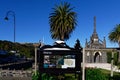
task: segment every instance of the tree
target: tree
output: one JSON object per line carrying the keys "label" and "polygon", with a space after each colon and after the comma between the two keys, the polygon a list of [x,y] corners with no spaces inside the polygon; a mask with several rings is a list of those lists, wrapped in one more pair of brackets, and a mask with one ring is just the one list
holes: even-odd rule
{"label": "tree", "polygon": [[80,49],[81,51],[82,48],[80,44],[79,38],[78,40],[77,38],[75,46],[73,47],[78,50]]}
{"label": "tree", "polygon": [[[118,43],[120,49],[120,24],[116,25],[116,27],[109,33],[109,37],[108,35],[110,41],[113,42]],[[118,59],[120,63],[120,50],[119,52],[119,58]]]}
{"label": "tree", "polygon": [[50,13],[49,19],[50,29],[51,37],[54,39],[62,40],[66,40],[69,39],[70,35],[73,31],[75,29],[76,23],[76,14],[73,10],[72,12],[73,8],[70,7],[70,4],[65,2],[65,3],[62,4],[62,2],[60,5],[56,5],[54,9],[53,7],[53,11],[54,12]]}
{"label": "tree", "polygon": [[117,42],[120,48],[120,24],[116,25],[116,27],[109,33],[109,37],[108,35],[110,41],[113,42]]}

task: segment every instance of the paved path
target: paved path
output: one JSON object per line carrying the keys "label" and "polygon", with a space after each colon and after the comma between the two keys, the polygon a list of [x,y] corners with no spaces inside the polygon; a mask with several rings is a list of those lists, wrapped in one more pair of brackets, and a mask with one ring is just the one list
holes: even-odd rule
{"label": "paved path", "polygon": [[[111,70],[111,64],[107,63],[85,63],[85,67],[86,67],[99,68],[109,70]],[[120,72],[120,70],[116,67],[118,66],[112,66],[114,67],[113,70],[113,71],[118,72]]]}

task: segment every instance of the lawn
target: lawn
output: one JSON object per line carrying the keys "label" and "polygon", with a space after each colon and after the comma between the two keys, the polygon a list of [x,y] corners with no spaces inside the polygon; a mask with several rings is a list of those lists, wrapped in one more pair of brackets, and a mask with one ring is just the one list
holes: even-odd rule
{"label": "lawn", "polygon": [[[85,78],[85,80],[120,80],[120,73],[114,72],[114,75],[112,79],[110,78],[110,74],[111,72],[107,70],[101,69],[96,69],[98,68],[95,69],[91,68],[87,68],[85,72],[86,72],[85,75],[86,73]],[[63,80],[77,80],[77,79],[76,77],[75,79],[75,74],[71,74],[57,75],[50,75],[52,74],[49,75],[45,73],[42,75],[42,80],[61,80],[63,77]],[[76,75],[77,78],[79,76],[77,75]],[[36,80],[38,79],[34,79],[32,80]]]}

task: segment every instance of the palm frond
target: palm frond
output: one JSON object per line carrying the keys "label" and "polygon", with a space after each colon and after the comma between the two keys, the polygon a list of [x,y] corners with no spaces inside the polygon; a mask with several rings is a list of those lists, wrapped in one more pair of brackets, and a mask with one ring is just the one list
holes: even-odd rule
{"label": "palm frond", "polygon": [[52,8],[53,10],[52,14],[51,12],[49,18],[50,29],[51,37],[54,39],[60,39],[65,40],[69,39],[70,35],[75,28],[76,24],[77,24],[76,21],[76,14],[73,10],[72,12],[73,8],[71,8],[69,3],[62,3],[64,4],[61,3],[60,5],[56,5],[55,8]]}

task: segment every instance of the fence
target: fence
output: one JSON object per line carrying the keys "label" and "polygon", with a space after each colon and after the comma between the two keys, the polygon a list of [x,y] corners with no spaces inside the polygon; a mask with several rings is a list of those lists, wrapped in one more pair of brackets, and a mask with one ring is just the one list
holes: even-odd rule
{"label": "fence", "polygon": [[31,67],[32,67],[32,61],[18,61],[20,62],[10,63],[0,65],[0,68],[3,69],[8,69],[9,68],[11,70],[17,69],[15,70],[27,69]]}

